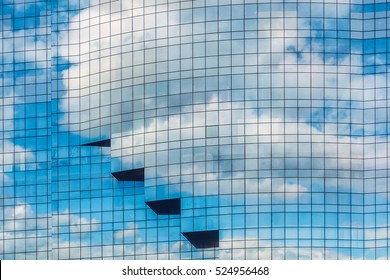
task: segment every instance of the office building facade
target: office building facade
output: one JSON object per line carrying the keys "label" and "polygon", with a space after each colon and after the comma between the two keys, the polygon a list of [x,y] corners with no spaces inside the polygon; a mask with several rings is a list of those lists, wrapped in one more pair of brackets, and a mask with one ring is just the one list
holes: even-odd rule
{"label": "office building facade", "polygon": [[350,1],[160,0],[22,1],[6,1],[2,5],[2,70],[3,179],[1,229],[2,259],[389,259],[388,103],[388,13],[390,7],[386,1]]}

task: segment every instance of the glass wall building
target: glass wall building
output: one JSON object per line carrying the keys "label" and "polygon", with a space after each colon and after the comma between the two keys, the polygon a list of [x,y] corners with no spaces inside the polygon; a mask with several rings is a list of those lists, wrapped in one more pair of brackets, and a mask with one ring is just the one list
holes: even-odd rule
{"label": "glass wall building", "polygon": [[4,0],[1,4],[1,44],[0,185],[0,259],[386,259],[390,258],[389,235],[389,96],[389,49],[390,4],[383,0],[314,0],[310,1],[274,0],[94,0],[74,1]]}

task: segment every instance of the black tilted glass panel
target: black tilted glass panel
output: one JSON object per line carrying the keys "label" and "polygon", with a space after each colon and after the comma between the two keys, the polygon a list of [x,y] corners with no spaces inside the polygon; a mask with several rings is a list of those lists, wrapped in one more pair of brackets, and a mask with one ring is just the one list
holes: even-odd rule
{"label": "black tilted glass panel", "polygon": [[112,172],[112,175],[119,181],[144,181],[144,168],[140,168],[136,169],[128,170],[116,172]]}
{"label": "black tilted glass panel", "polygon": [[194,247],[200,249],[204,248],[208,248],[219,247],[219,230],[210,230],[206,231],[186,232],[182,232],[182,233]]}
{"label": "black tilted glass panel", "polygon": [[181,211],[180,212],[181,207],[180,198],[176,198],[174,199],[170,199],[151,201],[145,202],[156,214],[161,215],[180,215]]}
{"label": "black tilted glass panel", "polygon": [[90,146],[107,147],[111,147],[111,140],[109,139],[105,139],[107,140],[104,140],[88,143],[81,145],[84,146]]}

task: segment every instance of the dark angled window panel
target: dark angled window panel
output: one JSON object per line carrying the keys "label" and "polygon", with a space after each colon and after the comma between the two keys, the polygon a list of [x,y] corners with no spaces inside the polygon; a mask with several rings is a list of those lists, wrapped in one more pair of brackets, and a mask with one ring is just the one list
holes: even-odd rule
{"label": "dark angled window panel", "polygon": [[180,198],[176,198],[174,199],[167,199],[163,200],[149,201],[145,203],[157,214],[160,215],[180,215],[181,211],[180,212],[181,207]]}
{"label": "dark angled window panel", "polygon": [[109,139],[105,139],[107,140],[104,140],[88,143],[81,145],[84,146],[90,146],[107,147],[111,147],[111,140]]}
{"label": "dark angled window panel", "polygon": [[217,230],[211,230],[207,231],[186,232],[182,233],[194,247],[200,249],[204,248],[208,248],[219,247],[219,231]]}
{"label": "dark angled window panel", "polygon": [[144,181],[144,168],[137,168],[139,169],[125,170],[126,171],[113,172],[112,175],[119,181]]}

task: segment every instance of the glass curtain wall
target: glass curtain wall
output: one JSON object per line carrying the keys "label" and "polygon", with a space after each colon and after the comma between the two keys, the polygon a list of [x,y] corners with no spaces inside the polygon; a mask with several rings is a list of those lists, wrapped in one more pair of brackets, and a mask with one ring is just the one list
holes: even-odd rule
{"label": "glass curtain wall", "polygon": [[[388,105],[388,2],[380,0],[305,1],[205,0],[106,0],[11,3],[7,0],[2,6],[2,102],[3,184],[1,196],[3,258],[106,259],[385,259],[389,258]],[[37,241],[30,250],[29,239]]]}

